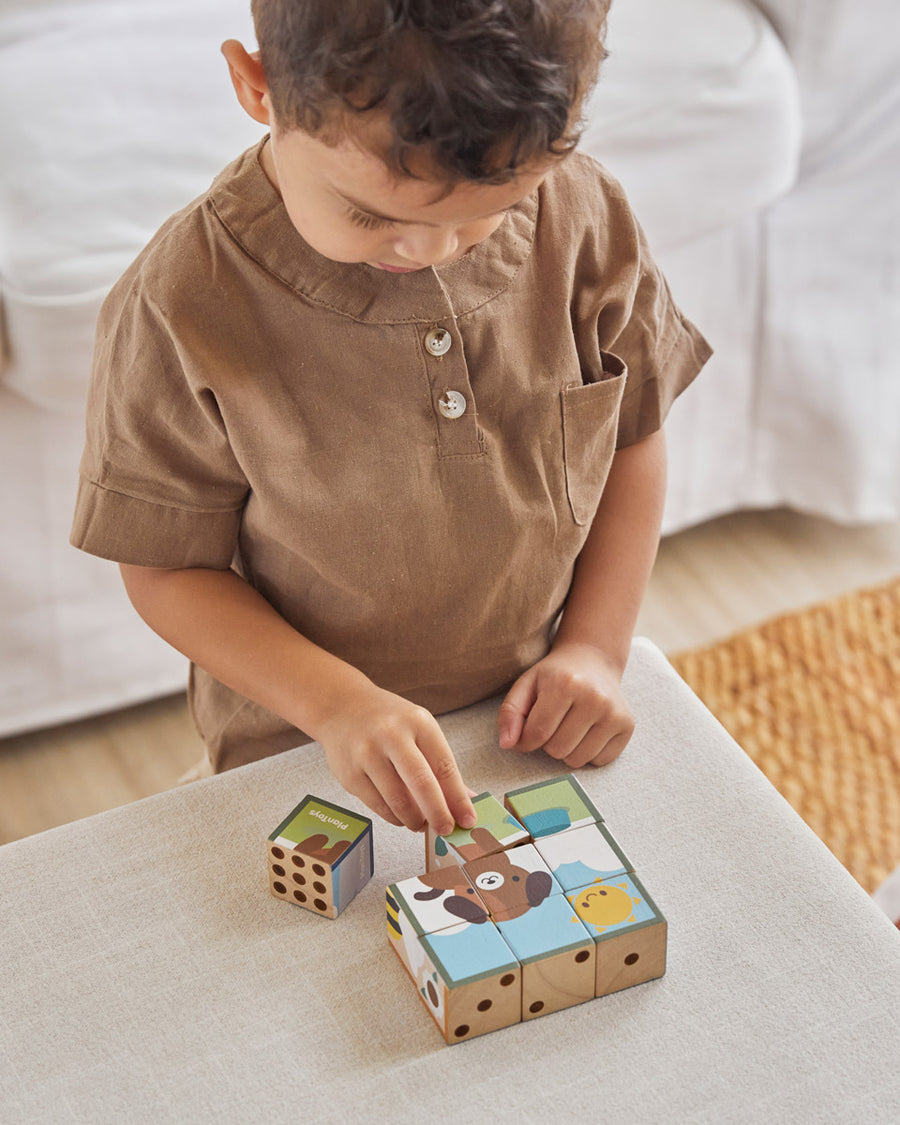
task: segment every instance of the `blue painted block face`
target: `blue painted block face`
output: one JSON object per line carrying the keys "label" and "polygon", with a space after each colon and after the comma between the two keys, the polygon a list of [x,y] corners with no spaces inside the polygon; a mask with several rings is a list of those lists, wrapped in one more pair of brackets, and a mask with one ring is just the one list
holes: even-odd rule
{"label": "blue painted block face", "polygon": [[567,899],[589,933],[597,939],[614,936],[637,926],[664,919],[658,908],[634,874],[624,874],[610,879],[599,880],[568,894]]}
{"label": "blue painted block face", "polygon": [[603,879],[626,872],[632,869],[628,860],[605,825],[589,824],[577,829],[536,840],[535,844],[551,871],[565,891],[573,890],[599,879]]}
{"label": "blue painted block face", "polygon": [[501,918],[495,919],[498,928],[519,960],[524,964],[581,946],[591,946],[592,939],[574,911],[570,902],[564,896],[554,895],[522,915],[508,920]]}
{"label": "blue painted block face", "polygon": [[451,928],[420,938],[421,944],[433,962],[447,986],[451,988],[506,971],[515,972],[518,968],[518,962],[497,928],[490,921],[483,924],[461,923]]}

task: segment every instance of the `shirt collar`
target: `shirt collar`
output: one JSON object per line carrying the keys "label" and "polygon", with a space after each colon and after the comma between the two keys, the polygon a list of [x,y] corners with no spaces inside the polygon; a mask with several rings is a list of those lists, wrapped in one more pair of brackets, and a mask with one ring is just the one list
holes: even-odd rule
{"label": "shirt collar", "polygon": [[263,139],[226,168],[213,184],[208,197],[210,205],[231,236],[256,263],[311,302],[365,323],[381,324],[430,322],[446,317],[449,307],[456,316],[470,312],[506,289],[532,251],[538,207],[537,192],[532,193],[510,211],[499,228],[460,259],[437,270],[430,268],[407,274],[394,274],[362,264],[333,262],[310,247],[292,225],[280,197],[263,170],[258,157],[268,138]]}

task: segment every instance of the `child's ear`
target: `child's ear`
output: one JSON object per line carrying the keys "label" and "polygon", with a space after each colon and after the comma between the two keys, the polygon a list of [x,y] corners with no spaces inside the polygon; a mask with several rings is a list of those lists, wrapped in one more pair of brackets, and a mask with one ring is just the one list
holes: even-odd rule
{"label": "child's ear", "polygon": [[263,124],[272,125],[271,105],[267,84],[260,60],[259,52],[248,53],[242,44],[236,40],[228,40],[222,44],[221,49],[228,65],[230,76],[239,102],[246,112],[255,120]]}

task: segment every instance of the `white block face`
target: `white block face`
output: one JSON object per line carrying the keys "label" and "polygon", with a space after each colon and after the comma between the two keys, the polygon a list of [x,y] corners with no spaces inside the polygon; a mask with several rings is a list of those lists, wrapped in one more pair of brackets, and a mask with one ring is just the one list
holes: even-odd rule
{"label": "white block face", "polygon": [[389,890],[397,900],[399,908],[408,916],[419,934],[427,934],[440,931],[464,921],[482,922],[488,916],[485,906],[461,867],[455,865],[450,868],[404,880],[392,886]]}
{"label": "white block face", "polygon": [[555,835],[539,838],[534,844],[565,891],[572,890],[600,879],[620,874],[632,869],[628,861],[605,826],[591,824]]}

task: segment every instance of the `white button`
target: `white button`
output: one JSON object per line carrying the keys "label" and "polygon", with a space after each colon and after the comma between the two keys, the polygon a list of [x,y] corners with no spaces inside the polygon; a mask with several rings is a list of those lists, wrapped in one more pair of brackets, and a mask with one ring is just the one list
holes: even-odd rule
{"label": "white button", "polygon": [[453,390],[446,390],[437,404],[441,414],[448,419],[455,419],[463,415],[466,409],[466,399],[460,392]]}
{"label": "white button", "polygon": [[447,353],[451,346],[452,342],[452,338],[450,332],[443,328],[432,328],[426,334],[424,338],[424,343],[427,351],[434,356],[441,356]]}

